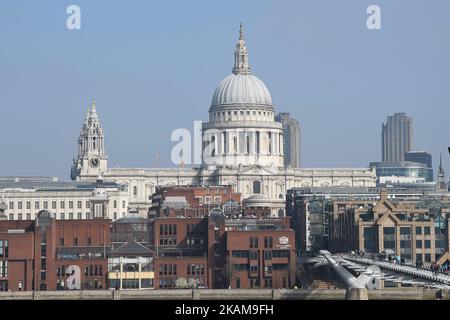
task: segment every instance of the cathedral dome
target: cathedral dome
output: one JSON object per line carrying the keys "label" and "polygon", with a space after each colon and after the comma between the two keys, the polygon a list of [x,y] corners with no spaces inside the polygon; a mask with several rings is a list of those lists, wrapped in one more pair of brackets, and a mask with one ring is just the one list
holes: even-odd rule
{"label": "cathedral dome", "polygon": [[211,107],[224,106],[244,105],[259,106],[265,106],[272,107],[272,101],[270,93],[265,84],[257,77],[251,74],[249,65],[247,49],[243,34],[243,29],[241,23],[239,40],[236,45],[235,53],[234,66],[231,74],[220,82],[214,93],[213,98],[211,103]]}
{"label": "cathedral dome", "polygon": [[254,105],[259,105],[272,106],[272,99],[269,91],[263,82],[255,76],[251,74],[243,74],[240,73],[236,74],[232,74],[221,81],[214,93],[211,105],[211,107],[223,105],[243,105],[247,104]]}

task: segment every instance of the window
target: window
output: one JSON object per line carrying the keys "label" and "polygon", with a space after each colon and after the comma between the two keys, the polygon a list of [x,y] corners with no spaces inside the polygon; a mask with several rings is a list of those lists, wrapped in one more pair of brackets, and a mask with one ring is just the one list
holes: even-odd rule
{"label": "window", "polygon": [[424,228],[424,234],[426,235],[430,235],[430,228],[431,227],[427,226],[425,227]]}
{"label": "window", "polygon": [[65,213],[60,213],[60,220],[64,220],[65,218]]}
{"label": "window", "polygon": [[238,290],[241,286],[240,278],[238,276],[236,279],[236,288],[238,288]]}
{"label": "window", "polygon": [[0,240],[0,257],[3,257],[4,253],[3,248],[3,242],[4,241]]}
{"label": "window", "polygon": [[265,265],[264,268],[264,272],[267,273],[272,273],[272,266],[270,265]]}
{"label": "window", "polygon": [[26,209],[31,209],[31,203],[32,202],[28,201],[26,203]]}
{"label": "window", "polygon": [[9,220],[14,220],[14,216],[11,212],[9,215]]}
{"label": "window", "polygon": [[62,201],[60,203],[60,208],[63,209],[65,208],[65,203],[66,202]]}
{"label": "window", "polygon": [[9,202],[9,209],[12,209],[10,210],[14,209],[14,202]]}
{"label": "window", "polygon": [[396,251],[396,242],[395,231],[395,227],[384,227],[383,230],[383,234],[384,232],[383,238],[384,250],[390,249],[391,250]]}
{"label": "window", "polygon": [[290,253],[289,250],[273,250],[272,252],[272,256],[274,257],[281,258],[285,257],[289,257]]}
{"label": "window", "polygon": [[137,196],[137,188],[135,185],[133,188],[133,195],[136,196]]}
{"label": "window", "polygon": [[4,261],[0,261],[0,277],[7,277],[8,275],[8,261],[6,260]]}
{"label": "window", "polygon": [[273,238],[271,237],[265,237],[264,240],[264,247],[267,248],[272,248],[273,244]]}
{"label": "window", "polygon": [[60,239],[60,246],[64,246],[64,239],[62,236]]}
{"label": "window", "polygon": [[35,201],[35,209],[39,209],[39,201]]}
{"label": "window", "polygon": [[82,209],[82,201],[77,201],[77,207],[78,209]]}
{"label": "window", "polygon": [[400,227],[400,235],[410,235],[411,231],[410,233],[410,227]]}
{"label": "window", "polygon": [[117,200],[114,200],[113,205],[114,208],[117,208]]}
{"label": "window", "polygon": [[22,209],[22,202],[20,202],[22,201],[18,202],[18,209]]}
{"label": "window", "polygon": [[253,181],[253,194],[260,194],[261,192],[261,182],[259,181]]}
{"label": "window", "polygon": [[122,208],[126,208],[126,204],[125,201],[122,201]]}
{"label": "window", "polygon": [[9,252],[9,244],[8,240],[5,240],[4,243],[4,255],[7,259]]}
{"label": "window", "polygon": [[418,226],[420,227],[416,227],[416,235],[421,235],[422,233],[422,227]]}
{"label": "window", "polygon": [[31,213],[27,213],[26,215],[26,219],[29,220],[31,220]]}
{"label": "window", "polygon": [[117,212],[114,212],[113,217],[114,215],[114,220],[117,220]]}
{"label": "window", "polygon": [[425,248],[431,248],[431,241],[429,240],[425,240],[424,242]]}
{"label": "window", "polygon": [[69,201],[69,209],[73,209],[73,201]]}
{"label": "window", "polygon": [[56,201],[52,201],[52,209],[56,209],[57,203]]}
{"label": "window", "polygon": [[74,246],[78,246],[78,239],[76,236],[73,241]]}
{"label": "window", "polygon": [[92,244],[91,237],[88,237],[87,241],[88,239],[87,243],[88,241],[88,245],[91,245]]}
{"label": "window", "polygon": [[418,249],[422,248],[422,240],[416,240],[416,248],[420,248]]}
{"label": "window", "polygon": [[258,248],[258,237],[250,237],[250,248]]}
{"label": "window", "polygon": [[78,212],[77,217],[77,219],[81,220],[82,218],[82,213],[80,212]]}
{"label": "window", "polygon": [[18,213],[18,220],[22,220],[22,213]]}
{"label": "window", "polygon": [[248,258],[249,256],[249,251],[245,250],[233,250],[232,252],[232,256],[235,258]]}
{"label": "window", "polygon": [[43,207],[44,209],[48,209],[48,201],[44,201],[43,203]]}
{"label": "window", "polygon": [[73,213],[71,213],[73,212],[69,213],[69,220],[73,220]]}
{"label": "window", "polygon": [[90,208],[90,201],[86,201],[85,205],[87,210],[88,209]]}

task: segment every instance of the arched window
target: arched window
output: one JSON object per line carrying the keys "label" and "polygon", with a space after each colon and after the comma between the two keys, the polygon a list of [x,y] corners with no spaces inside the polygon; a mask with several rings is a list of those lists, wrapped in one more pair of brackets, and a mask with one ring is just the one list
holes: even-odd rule
{"label": "arched window", "polygon": [[261,192],[261,182],[259,181],[253,181],[253,194],[260,194]]}
{"label": "arched window", "polygon": [[283,209],[279,209],[278,212],[278,217],[280,218],[284,217],[284,210]]}
{"label": "arched window", "polygon": [[136,196],[137,194],[137,186],[134,186],[133,189],[133,195]]}

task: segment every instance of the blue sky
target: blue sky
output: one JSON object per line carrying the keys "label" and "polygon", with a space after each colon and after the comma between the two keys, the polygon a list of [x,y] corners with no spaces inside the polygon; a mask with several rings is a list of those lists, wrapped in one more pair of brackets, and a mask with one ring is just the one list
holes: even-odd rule
{"label": "blue sky", "polygon": [[[110,166],[147,167],[156,165],[155,156],[158,151],[161,155],[160,166],[170,166],[171,132],[177,128],[193,129],[193,120],[207,120],[208,110],[215,87],[221,79],[231,73],[234,49],[240,21],[244,23],[252,71],[267,84],[277,111],[289,112],[298,119],[302,128],[302,159],[304,167],[363,167],[381,158],[381,124],[390,113],[405,112],[414,119],[414,149],[432,152],[436,165],[440,148],[444,151],[445,167],[450,172],[450,158],[445,150],[450,143],[450,2],[445,0],[377,0],[326,0],[168,1],[0,1],[0,96],[1,138],[0,175],[53,175],[68,179],[72,160],[77,151],[76,142],[88,105],[95,99],[102,124],[106,132],[106,144]],[[370,31],[366,28],[366,9],[371,3],[381,6],[382,30]],[[74,3],[81,7],[81,30],[66,29],[66,7]]]}

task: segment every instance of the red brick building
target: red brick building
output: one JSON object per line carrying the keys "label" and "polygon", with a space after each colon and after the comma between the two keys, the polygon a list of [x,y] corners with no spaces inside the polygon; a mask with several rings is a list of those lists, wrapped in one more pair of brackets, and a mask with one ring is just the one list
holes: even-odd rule
{"label": "red brick building", "polygon": [[295,259],[294,231],[287,229],[280,229],[278,230],[256,230],[252,231],[232,230],[227,231],[226,235],[227,239],[227,276],[229,281],[229,285],[233,288],[290,288],[294,286],[296,260]]}
{"label": "red brick building", "polygon": [[107,261],[110,239],[110,220],[102,219],[80,220],[56,220],[49,211],[41,211],[35,220],[9,221],[0,221],[0,242],[2,246],[0,250],[0,291],[41,290],[55,290],[68,288],[79,289],[99,289],[106,288]]}
{"label": "red brick building", "polygon": [[295,237],[288,218],[271,218],[269,207],[240,207],[240,194],[234,193],[230,187],[186,187],[160,188],[153,196],[153,206],[150,210],[151,222],[151,237],[155,250],[155,288],[171,288],[182,287],[183,282],[176,279],[201,279],[197,283],[197,287],[216,288],[292,288],[295,284]]}

